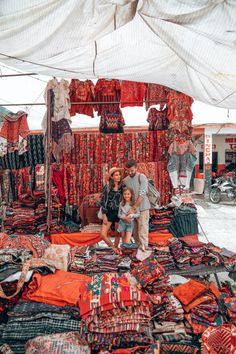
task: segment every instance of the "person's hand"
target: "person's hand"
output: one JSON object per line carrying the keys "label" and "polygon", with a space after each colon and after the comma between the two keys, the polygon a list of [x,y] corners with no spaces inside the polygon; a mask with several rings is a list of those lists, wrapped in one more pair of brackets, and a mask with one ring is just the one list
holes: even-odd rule
{"label": "person's hand", "polygon": [[122,219],[124,222],[130,224],[131,222],[131,218],[128,216],[124,216]]}
{"label": "person's hand", "polygon": [[117,247],[113,246],[112,248],[114,252],[118,255],[121,255],[121,250]]}
{"label": "person's hand", "polygon": [[106,215],[107,214],[103,214],[103,223],[106,225],[108,223],[108,219]]}
{"label": "person's hand", "polygon": [[128,215],[133,214],[135,213],[135,210],[132,206],[127,213],[126,216],[130,216]]}

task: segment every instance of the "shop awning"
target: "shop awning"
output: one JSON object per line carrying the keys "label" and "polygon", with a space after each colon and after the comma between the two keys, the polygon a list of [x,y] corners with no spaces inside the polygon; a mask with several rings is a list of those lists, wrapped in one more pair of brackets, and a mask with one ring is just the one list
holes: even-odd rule
{"label": "shop awning", "polygon": [[0,3],[0,62],[25,71],[66,78],[114,78],[162,84],[186,93],[200,101],[221,107],[236,108],[236,2],[232,0],[157,0],[79,0],[24,0],[20,1],[8,0]]}

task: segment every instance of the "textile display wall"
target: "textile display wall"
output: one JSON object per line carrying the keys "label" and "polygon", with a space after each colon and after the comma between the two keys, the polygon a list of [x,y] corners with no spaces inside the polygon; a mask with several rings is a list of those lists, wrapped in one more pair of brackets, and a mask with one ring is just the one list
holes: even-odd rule
{"label": "textile display wall", "polygon": [[[64,175],[68,180],[66,184],[69,188],[73,183],[73,181],[76,177],[77,195],[77,203],[83,199],[83,197],[90,193],[99,193],[106,180],[106,174],[111,166],[117,166],[124,167],[125,163],[128,159],[133,158],[138,161],[138,170],[154,180],[156,187],[161,191],[161,200],[162,204],[168,203],[169,197],[170,184],[166,164],[166,156],[168,143],[165,132],[131,132],[133,133],[115,134],[108,135],[97,133],[82,133],[74,135],[74,148],[70,154],[66,154],[63,158],[64,170]],[[66,194],[70,198],[72,197],[70,189]]]}
{"label": "textile display wall", "polygon": [[[109,135],[98,133],[74,133],[74,147],[71,153],[65,153],[62,157],[60,165],[54,165],[53,170],[53,181],[58,189],[61,203],[73,206],[78,206],[86,195],[93,193],[99,193],[106,180],[106,174],[109,168],[114,165],[124,167],[125,163],[128,159],[133,158],[138,161],[138,168],[140,172],[144,173],[150,178],[154,180],[156,186],[161,193],[161,204],[168,203],[170,186],[166,163],[166,157],[168,146],[168,141],[165,132],[133,132],[121,134],[113,134]],[[13,200],[17,200],[17,196],[22,190],[27,193],[27,188],[22,188],[21,184],[27,184],[30,190],[36,187],[41,179],[41,167],[44,162],[44,151],[42,135],[32,135],[28,137],[28,151],[20,157],[17,152],[6,155],[0,158],[1,176],[1,188],[6,196],[10,188]],[[15,180],[24,181],[15,184]],[[23,168],[30,166],[34,168]]]}

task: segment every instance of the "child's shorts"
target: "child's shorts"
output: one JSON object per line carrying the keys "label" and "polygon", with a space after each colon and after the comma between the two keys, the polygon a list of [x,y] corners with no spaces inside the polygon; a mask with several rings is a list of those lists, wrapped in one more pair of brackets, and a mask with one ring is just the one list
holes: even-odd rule
{"label": "child's shorts", "polygon": [[126,223],[122,220],[120,220],[118,226],[118,232],[132,232],[133,230],[133,222],[129,223]]}

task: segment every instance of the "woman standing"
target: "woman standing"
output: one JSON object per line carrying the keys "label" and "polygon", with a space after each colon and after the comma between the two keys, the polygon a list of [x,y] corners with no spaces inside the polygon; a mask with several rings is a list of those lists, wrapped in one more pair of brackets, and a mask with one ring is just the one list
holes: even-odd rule
{"label": "woman standing", "polygon": [[123,192],[123,188],[124,188],[121,177],[121,173],[122,169],[120,168],[114,167],[109,170],[108,177],[108,182],[102,190],[101,205],[102,218],[101,235],[102,239],[106,242],[108,246],[112,247],[115,252],[119,253],[118,247],[119,241],[118,235],[115,239],[115,244],[112,243],[108,236],[108,232],[112,224],[117,224],[119,221],[118,215],[119,207]]}

